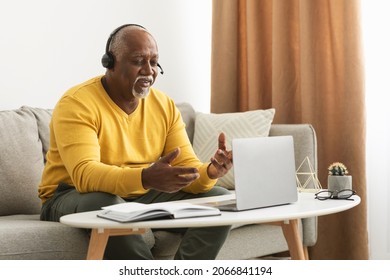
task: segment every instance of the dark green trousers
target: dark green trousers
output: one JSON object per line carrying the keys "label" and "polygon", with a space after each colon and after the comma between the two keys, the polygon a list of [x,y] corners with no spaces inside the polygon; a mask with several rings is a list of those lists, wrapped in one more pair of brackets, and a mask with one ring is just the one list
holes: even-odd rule
{"label": "dark green trousers", "polygon": [[[171,193],[163,193],[151,190],[146,194],[130,200],[125,200],[115,195],[101,192],[85,193],[81,194],[72,187],[68,187],[61,183],[54,196],[43,204],[41,214],[41,220],[52,221],[59,221],[61,216],[74,213],[97,210],[104,206],[130,201],[142,203],[153,203],[204,197],[228,194],[227,190],[221,187],[215,187],[206,193],[198,194],[191,194],[183,192]],[[168,231],[181,232],[183,235],[179,248],[175,255],[175,259],[215,259],[220,249],[224,243],[230,230],[230,226],[221,226],[217,227],[178,229],[163,229]],[[127,235],[125,236],[117,236],[109,238],[105,253],[104,258],[117,260],[122,259],[154,259],[145,241],[141,235]]]}

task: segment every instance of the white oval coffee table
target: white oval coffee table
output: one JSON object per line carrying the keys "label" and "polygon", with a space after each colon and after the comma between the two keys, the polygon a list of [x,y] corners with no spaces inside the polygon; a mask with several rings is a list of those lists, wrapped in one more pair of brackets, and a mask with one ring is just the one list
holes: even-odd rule
{"label": "white oval coffee table", "polygon": [[[144,233],[146,229],[159,228],[206,227],[240,224],[271,223],[281,224],[289,248],[290,254],[292,259],[306,259],[307,255],[304,250],[300,236],[298,226],[299,219],[332,214],[348,210],[358,205],[361,201],[359,196],[355,195],[351,198],[355,200],[340,200],[332,199],[321,201],[315,199],[313,193],[299,193],[297,202],[291,204],[237,212],[228,212],[222,211],[220,216],[183,219],[156,220],[128,223],[120,223],[96,217],[101,210],[72,214],[61,217],[60,222],[72,227],[92,229],[87,259],[102,259],[109,236],[135,234],[140,234]],[[234,199],[234,194],[225,196],[213,197],[199,199],[187,200],[197,204],[215,205],[220,204],[229,199]]]}

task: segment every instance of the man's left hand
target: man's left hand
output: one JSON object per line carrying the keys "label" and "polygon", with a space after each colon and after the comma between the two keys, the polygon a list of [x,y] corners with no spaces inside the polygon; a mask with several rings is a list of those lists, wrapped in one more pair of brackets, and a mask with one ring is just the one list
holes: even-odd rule
{"label": "man's left hand", "polygon": [[232,165],[232,151],[228,151],[226,148],[226,140],[224,132],[220,133],[220,134],[218,138],[218,149],[215,154],[211,159],[211,163],[208,168],[208,174],[211,179],[215,179],[219,178],[223,176],[231,169]]}

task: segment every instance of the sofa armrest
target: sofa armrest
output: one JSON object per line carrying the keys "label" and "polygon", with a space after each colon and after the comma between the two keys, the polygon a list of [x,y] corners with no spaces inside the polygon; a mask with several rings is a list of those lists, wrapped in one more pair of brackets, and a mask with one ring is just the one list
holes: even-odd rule
{"label": "sofa armrest", "polygon": [[[270,136],[275,136],[292,135],[294,140],[295,158],[296,164],[296,168],[298,168],[305,158],[308,157],[313,168],[317,174],[317,145],[316,134],[314,129],[312,125],[308,124],[272,124],[270,132]],[[302,226],[303,242],[304,246],[312,246],[316,244],[317,238],[317,217],[308,218],[302,219]]]}

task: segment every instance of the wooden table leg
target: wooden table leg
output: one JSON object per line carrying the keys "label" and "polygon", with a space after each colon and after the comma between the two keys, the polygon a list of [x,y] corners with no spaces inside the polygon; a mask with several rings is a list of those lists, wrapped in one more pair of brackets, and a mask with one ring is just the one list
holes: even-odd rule
{"label": "wooden table leg", "polygon": [[102,260],[104,255],[105,250],[108,240],[109,236],[129,235],[134,234],[141,234],[145,233],[146,229],[92,229],[91,234],[87,256],[87,260]]}
{"label": "wooden table leg", "polygon": [[307,259],[300,236],[298,224],[299,224],[298,219],[293,219],[295,220],[289,220],[283,223],[281,223],[282,229],[287,242],[290,253],[291,259],[296,260],[305,260]]}
{"label": "wooden table leg", "polygon": [[92,229],[91,234],[88,251],[87,256],[87,260],[102,260],[103,258],[105,249],[108,241],[109,235],[109,230],[101,229]]}

